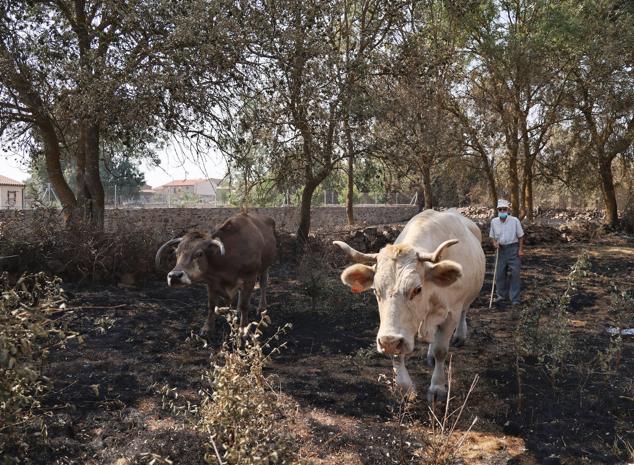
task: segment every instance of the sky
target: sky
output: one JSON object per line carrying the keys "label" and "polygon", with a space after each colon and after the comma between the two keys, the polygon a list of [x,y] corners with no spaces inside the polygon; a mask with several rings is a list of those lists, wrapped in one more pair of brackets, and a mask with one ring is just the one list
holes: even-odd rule
{"label": "sky", "polygon": [[[205,178],[222,178],[226,173],[226,164],[220,155],[211,153],[202,161],[194,161],[192,156],[183,154],[182,149],[175,150],[173,146],[169,146],[160,153],[161,164],[159,168],[143,161],[141,165],[141,170],[145,175],[146,183],[155,188],[174,180]],[[0,154],[0,174],[18,181],[25,181],[29,175],[19,155],[4,152]]]}

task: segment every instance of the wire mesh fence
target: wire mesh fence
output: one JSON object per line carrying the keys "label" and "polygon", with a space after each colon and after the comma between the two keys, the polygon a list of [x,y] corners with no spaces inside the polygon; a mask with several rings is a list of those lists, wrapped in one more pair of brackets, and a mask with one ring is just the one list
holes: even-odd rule
{"label": "wire mesh fence", "polygon": [[[218,190],[211,194],[202,195],[188,190],[177,191],[164,189],[140,189],[136,187],[122,186],[109,186],[104,189],[104,203],[106,208],[111,209],[118,208],[123,209],[146,208],[197,208],[234,207],[242,205],[245,201],[241,194],[228,189]],[[417,193],[395,192],[362,192],[354,194],[353,205],[415,205],[419,202]],[[0,205],[0,209],[31,209],[39,207],[56,208],[61,208],[61,204],[53,188],[49,185],[45,185],[39,192],[25,192],[23,201],[15,204],[5,205]],[[259,207],[298,207],[300,203],[301,193],[281,193],[273,198],[262,201],[248,199],[247,203]],[[313,195],[312,206],[317,207],[330,206],[346,206],[346,197],[345,193],[333,190],[324,190]]]}

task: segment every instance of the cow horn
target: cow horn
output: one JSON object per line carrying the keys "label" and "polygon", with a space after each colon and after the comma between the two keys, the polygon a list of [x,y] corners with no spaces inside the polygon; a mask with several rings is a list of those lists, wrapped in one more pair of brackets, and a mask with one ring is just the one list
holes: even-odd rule
{"label": "cow horn", "polygon": [[377,253],[362,253],[356,250],[347,244],[341,241],[333,241],[333,244],[336,245],[344,251],[354,262],[363,263],[376,263],[377,259]]}
{"label": "cow horn", "polygon": [[220,239],[216,238],[212,238],[211,241],[211,243],[216,245],[219,249],[220,251],[220,253],[223,257],[225,254],[225,248],[223,243]]}
{"label": "cow horn", "polygon": [[445,241],[439,245],[433,253],[417,253],[418,259],[420,261],[428,261],[433,263],[437,263],[440,259],[441,255],[445,248],[449,247],[458,243],[460,241],[456,239],[451,239],[446,241]]}
{"label": "cow horn", "polygon": [[160,268],[160,263],[161,255],[164,249],[169,246],[175,244],[179,243],[181,242],[183,238],[181,237],[179,238],[175,238],[168,241],[161,246],[158,250],[155,258],[155,262],[156,268]]}

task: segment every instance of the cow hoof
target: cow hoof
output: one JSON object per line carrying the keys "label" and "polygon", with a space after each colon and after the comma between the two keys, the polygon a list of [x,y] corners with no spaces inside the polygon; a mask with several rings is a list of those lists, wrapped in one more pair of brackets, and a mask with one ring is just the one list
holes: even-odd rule
{"label": "cow hoof", "polygon": [[429,354],[428,354],[426,358],[426,362],[429,367],[433,368],[435,365],[435,358],[433,355]]}
{"label": "cow hoof", "polygon": [[430,404],[437,402],[441,402],[446,400],[447,394],[447,390],[442,386],[433,386],[428,389],[427,395],[427,399]]}
{"label": "cow hoof", "polygon": [[465,343],[465,338],[453,336],[451,341],[451,345],[455,347],[462,347]]}

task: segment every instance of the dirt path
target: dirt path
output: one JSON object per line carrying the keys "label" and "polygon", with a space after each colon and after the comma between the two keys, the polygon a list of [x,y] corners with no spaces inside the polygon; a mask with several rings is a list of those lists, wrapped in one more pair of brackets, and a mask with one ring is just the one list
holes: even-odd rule
{"label": "dirt path", "polygon": [[[524,262],[524,302],[530,306],[540,298],[560,295],[566,287],[565,276],[583,248],[589,251],[592,269],[570,307],[576,358],[565,375],[552,381],[535,361],[522,366],[522,405],[519,411],[513,335],[518,315],[505,308],[488,309],[489,269],[483,293],[470,313],[470,338],[465,347],[452,350],[454,406],[461,403],[475,375],[481,378],[469,401],[457,429],[463,432],[477,415],[478,419],[459,453],[464,464],[623,464],[626,442],[634,445],[634,337],[624,337],[619,365],[611,376],[596,368],[596,356],[611,343],[605,328],[612,324],[607,301],[611,282],[623,290],[634,291],[634,243],[621,242],[530,247]],[[86,343],[52,353],[47,374],[54,380],[54,389],[46,398],[44,407],[51,412],[49,425],[50,447],[33,449],[32,463],[84,464],[150,463],[154,453],[180,464],[202,464],[202,441],[187,421],[162,406],[161,387],[176,387],[180,395],[196,402],[201,370],[206,366],[209,352],[186,338],[203,323],[204,289],[172,290],[159,283],[140,289],[120,289],[109,287],[70,289],[74,310],[64,317],[68,326],[86,335]],[[301,452],[310,464],[377,464],[398,463],[403,453],[407,463],[422,463],[418,457],[434,438],[426,403],[415,404],[405,428],[398,429],[397,404],[379,375],[390,375],[391,361],[375,353],[374,344],[378,318],[372,295],[351,295],[338,280],[339,269],[328,264],[318,255],[298,266],[278,266],[271,274],[271,314],[275,326],[290,321],[294,328],[287,336],[289,347],[269,369],[278,377],[282,391],[300,405],[294,423],[302,440]],[[423,391],[431,374],[419,354],[407,363],[415,381]],[[634,325],[634,309],[630,309],[629,322]]]}

